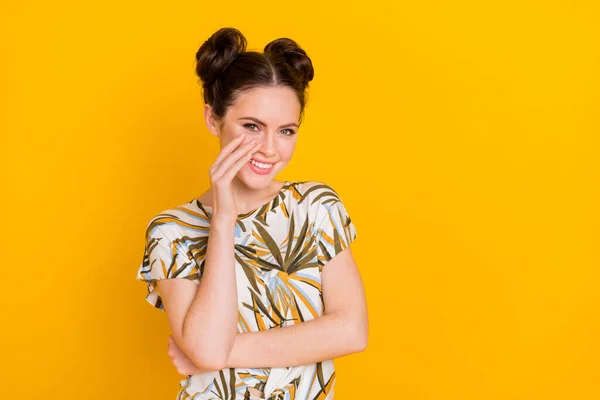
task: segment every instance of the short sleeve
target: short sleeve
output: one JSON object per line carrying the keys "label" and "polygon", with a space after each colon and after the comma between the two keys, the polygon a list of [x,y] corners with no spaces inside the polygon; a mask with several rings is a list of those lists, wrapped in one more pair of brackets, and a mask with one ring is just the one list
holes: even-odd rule
{"label": "short sleeve", "polygon": [[199,270],[197,264],[187,253],[185,249],[183,240],[176,237],[176,235],[167,236],[160,226],[150,223],[147,227],[143,259],[138,269],[137,279],[146,283],[148,292],[146,296],[146,301],[160,310],[164,310],[163,301],[156,290],[156,281],[163,279],[178,278],[194,280],[199,284]]}
{"label": "short sleeve", "polygon": [[317,253],[319,265],[323,266],[336,255],[346,248],[356,239],[357,235],[356,229],[342,201],[337,197],[325,202],[320,205],[321,209],[319,212],[320,216],[320,221],[317,226]]}

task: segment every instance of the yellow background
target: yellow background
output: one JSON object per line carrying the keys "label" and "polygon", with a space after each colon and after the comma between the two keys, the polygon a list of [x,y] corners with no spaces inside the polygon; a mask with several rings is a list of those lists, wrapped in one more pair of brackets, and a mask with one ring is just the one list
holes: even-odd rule
{"label": "yellow background", "polygon": [[112,2],[9,2],[0,14],[1,40],[0,86],[2,209],[2,362],[0,398],[89,399],[172,399],[181,380],[166,355],[167,322],[165,316],[145,302],[146,286],[134,279],[142,256],[145,224],[155,213],[201,194],[208,186],[208,169],[219,148],[203,123],[200,89],[193,71],[195,50],[219,27],[235,26],[247,36],[250,49],[259,50],[276,37],[292,37],[310,54],[316,71],[295,157],[278,179],[326,181],[339,191],[360,235],[352,246],[366,286],[370,316],[370,343],[365,352],[337,359],[336,399],[600,399],[599,195],[600,7],[595,1],[480,0],[429,1],[181,2]]}

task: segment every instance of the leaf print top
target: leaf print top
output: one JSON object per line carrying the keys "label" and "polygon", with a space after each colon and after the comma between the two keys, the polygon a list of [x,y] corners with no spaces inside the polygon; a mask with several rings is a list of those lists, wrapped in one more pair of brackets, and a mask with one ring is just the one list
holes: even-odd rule
{"label": "leaf print top", "polygon": [[[340,198],[334,189],[326,183],[314,181],[295,182],[285,181],[277,196],[264,205],[248,213],[239,215],[234,230],[235,261],[238,302],[238,332],[260,331],[287,326],[323,316],[324,307],[321,289],[321,273],[327,262],[344,249],[356,238],[356,230]],[[211,207],[201,204],[197,198],[162,212],[151,219],[147,226],[144,256],[136,277],[147,285],[146,301],[164,312],[162,300],[155,289],[157,280],[174,278],[190,279],[199,285],[203,275],[211,217]],[[333,399],[336,375],[333,360],[326,360],[318,363],[284,368],[231,368],[188,376],[180,382],[181,389],[176,399],[214,399],[259,399],[247,389],[253,387],[264,393],[265,399],[278,400]]]}

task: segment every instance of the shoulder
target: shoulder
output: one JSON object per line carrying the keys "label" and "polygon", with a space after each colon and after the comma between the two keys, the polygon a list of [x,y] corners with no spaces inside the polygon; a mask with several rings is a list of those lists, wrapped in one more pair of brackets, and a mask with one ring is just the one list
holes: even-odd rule
{"label": "shoulder", "polygon": [[170,215],[170,209],[164,210],[154,215],[147,221],[145,234],[147,242],[159,241],[162,245],[167,242],[171,242],[173,237],[173,229],[172,225],[168,221],[173,218],[171,213]]}
{"label": "shoulder", "polygon": [[203,226],[209,226],[209,221],[204,215],[194,211],[192,208],[192,201],[177,206],[160,211],[148,219],[146,226],[146,238],[157,237],[165,237],[168,241],[172,241],[189,234],[189,229],[203,231]]}
{"label": "shoulder", "polygon": [[[313,181],[292,182],[292,196],[295,198],[293,207],[298,210],[317,226],[323,223],[330,216],[340,214],[336,210],[343,207],[342,201],[338,193],[331,184],[321,181]],[[342,214],[346,211],[342,209]]]}
{"label": "shoulder", "polygon": [[340,197],[336,190],[328,183],[321,181],[316,181],[307,181],[293,182],[292,185],[294,189],[300,197],[300,202],[308,202],[313,207],[318,207],[326,203],[340,201]]}

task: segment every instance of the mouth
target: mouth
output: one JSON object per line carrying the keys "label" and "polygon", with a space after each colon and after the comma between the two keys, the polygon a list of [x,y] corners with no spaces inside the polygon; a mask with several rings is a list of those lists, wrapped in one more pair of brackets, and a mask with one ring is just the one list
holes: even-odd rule
{"label": "mouth", "polygon": [[258,160],[251,159],[248,163],[249,166],[252,171],[260,175],[265,175],[269,173],[273,170],[275,163],[265,163],[257,161]]}

